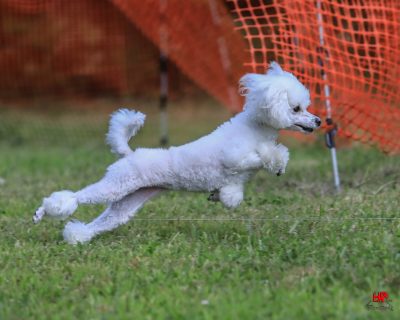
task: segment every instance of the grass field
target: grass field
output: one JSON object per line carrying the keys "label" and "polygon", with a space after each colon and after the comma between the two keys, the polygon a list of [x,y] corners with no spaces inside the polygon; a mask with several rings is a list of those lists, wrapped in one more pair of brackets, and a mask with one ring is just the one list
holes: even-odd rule
{"label": "grass field", "polygon": [[[72,118],[68,115],[30,116],[4,112],[0,116],[0,177],[4,180],[0,186],[0,319],[400,319],[400,201],[400,157],[387,157],[375,149],[356,146],[338,151],[344,191],[338,196],[332,193],[329,153],[320,141],[314,145],[299,145],[290,141],[291,159],[285,176],[277,177],[261,172],[248,186],[243,204],[236,210],[228,211],[219,204],[209,203],[205,194],[169,192],[146,205],[132,222],[85,245],[69,246],[62,241],[61,233],[64,223],[47,220],[36,226],[31,223],[31,217],[41,198],[58,189],[77,189],[100,178],[114,158],[102,141],[106,130],[106,115],[83,114]],[[204,134],[229,115],[225,113],[173,110],[171,116],[171,143],[181,143]],[[392,300],[393,311],[368,311],[365,306],[374,292],[386,291]],[[156,118],[153,113],[148,124],[132,145],[157,145]],[[102,207],[80,207],[75,217],[88,222],[101,211]]]}

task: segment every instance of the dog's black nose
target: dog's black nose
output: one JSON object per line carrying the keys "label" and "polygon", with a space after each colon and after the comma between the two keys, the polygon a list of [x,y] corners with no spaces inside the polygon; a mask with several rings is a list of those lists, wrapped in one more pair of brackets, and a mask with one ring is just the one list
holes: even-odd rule
{"label": "dog's black nose", "polygon": [[315,122],[318,127],[321,125],[321,120],[319,118],[315,118]]}

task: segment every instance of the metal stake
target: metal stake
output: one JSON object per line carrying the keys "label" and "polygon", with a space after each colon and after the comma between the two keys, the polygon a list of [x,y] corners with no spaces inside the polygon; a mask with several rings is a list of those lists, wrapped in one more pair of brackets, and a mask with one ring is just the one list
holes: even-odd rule
{"label": "metal stake", "polygon": [[[329,148],[331,153],[333,173],[334,179],[334,184],[337,192],[340,192],[340,178],[339,174],[337,157],[336,152],[336,148],[334,138],[337,132],[337,128],[334,124],[332,118],[332,112],[330,100],[330,88],[328,82],[328,78],[326,73],[324,69],[324,63],[323,58],[319,59],[319,63],[321,67],[321,73],[324,84],[325,103],[326,109],[326,122],[328,126],[328,130],[325,135],[326,143],[327,147]],[[324,31],[322,23],[323,23],[321,11],[321,2],[317,0],[317,17],[319,34],[319,38],[321,55],[325,57],[327,52],[324,45]]]}

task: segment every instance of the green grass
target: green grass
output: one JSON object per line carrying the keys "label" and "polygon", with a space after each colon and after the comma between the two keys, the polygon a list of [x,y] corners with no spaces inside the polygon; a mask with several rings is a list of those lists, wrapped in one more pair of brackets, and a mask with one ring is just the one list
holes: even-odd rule
{"label": "green grass", "polygon": [[[64,223],[47,220],[36,226],[31,223],[31,216],[43,197],[58,189],[77,189],[100,178],[106,168],[114,159],[102,142],[106,127],[106,115],[98,115],[95,120],[88,115],[73,118],[74,126],[68,116],[57,116],[57,121],[40,116],[40,125],[28,119],[37,119],[32,115],[15,123],[16,114],[3,113],[3,122],[9,127],[0,132],[0,176],[6,181],[0,188],[0,319],[400,319],[400,242],[399,219],[376,220],[371,218],[399,218],[400,162],[398,157],[388,157],[374,149],[358,146],[339,150],[339,160],[344,190],[339,196],[332,193],[329,152],[321,144],[297,146],[291,142],[291,159],[285,176],[275,177],[262,172],[248,185],[244,202],[238,209],[230,211],[217,204],[206,202],[207,195],[173,192],[167,193],[146,205],[133,221],[117,230],[100,236],[87,245],[69,246],[62,241],[61,233]],[[175,117],[179,112],[172,112],[172,143],[180,143],[205,133],[228,115],[224,113],[209,119],[206,113]],[[395,311],[367,311],[365,305],[375,291],[387,291]],[[133,144],[153,146],[157,145],[156,118],[152,115],[147,126]],[[103,206],[79,208],[75,217],[86,222],[95,217]]]}

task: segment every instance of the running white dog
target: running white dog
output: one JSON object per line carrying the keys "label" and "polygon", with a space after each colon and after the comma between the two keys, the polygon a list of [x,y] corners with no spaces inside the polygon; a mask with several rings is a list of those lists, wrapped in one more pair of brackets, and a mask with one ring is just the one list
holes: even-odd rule
{"label": "running white dog", "polygon": [[68,191],[55,192],[43,200],[42,206],[37,210],[33,218],[36,224],[46,215],[56,218],[64,219],[73,214],[79,204],[108,203],[109,207],[95,220],[87,224],[76,221],[72,221],[67,224],[63,233],[65,240],[72,244],[88,242],[96,235],[113,229],[129,221],[145,202],[165,189],[200,191],[211,193],[208,200],[221,201],[227,208],[235,208],[242,202],[244,185],[257,171],[263,168],[278,176],[284,173],[289,157],[288,149],[281,144],[277,144],[278,130],[286,129],[309,133],[321,125],[320,119],[307,111],[310,101],[309,91],[290,73],[283,71],[277,63],[273,62],[266,74],[247,74],[240,80],[241,92],[246,97],[244,110],[210,134],[195,141],[181,146],[167,149],[139,149],[132,151],[127,143],[144,124],[145,115],[139,112],[122,109],[112,114],[107,140],[113,151],[122,158],[109,167],[103,179],[76,192]]}

